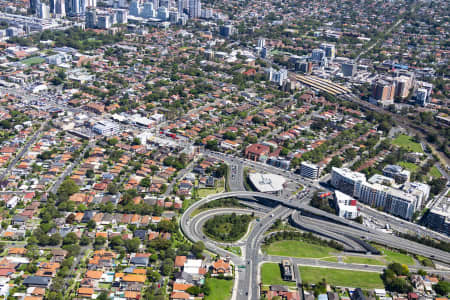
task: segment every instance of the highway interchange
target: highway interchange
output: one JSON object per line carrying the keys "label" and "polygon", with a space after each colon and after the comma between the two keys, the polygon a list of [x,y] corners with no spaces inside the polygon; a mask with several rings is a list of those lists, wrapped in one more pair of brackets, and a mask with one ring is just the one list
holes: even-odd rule
{"label": "highway interchange", "polygon": [[[228,256],[235,266],[236,273],[235,284],[233,290],[232,299],[259,299],[260,265],[265,262],[274,262],[279,263],[284,257],[264,255],[260,250],[267,233],[277,219],[288,220],[291,225],[305,231],[312,232],[325,239],[332,239],[342,244],[345,251],[351,255],[373,253],[377,251],[367,242],[374,242],[398,249],[405,249],[412,253],[427,257],[444,264],[450,261],[450,253],[433,248],[377,230],[369,228],[355,222],[349,221],[309,206],[309,201],[314,192],[319,189],[324,190],[323,186],[316,182],[303,178],[297,174],[268,165],[215,152],[203,151],[203,155],[213,157],[222,161],[229,166],[229,170],[227,179],[229,192],[211,195],[196,202],[187,209],[181,217],[180,224],[183,233],[193,242],[202,241],[207,249],[224,257]],[[251,224],[249,231],[243,238],[232,245],[239,246],[244,250],[241,257],[223,248],[232,244],[216,242],[203,234],[203,225],[208,219],[217,215],[230,213],[243,214],[255,214],[260,221]],[[287,179],[301,184],[305,187],[305,191],[290,197],[280,197],[275,195],[249,191],[245,190],[243,173],[247,167],[263,172],[269,172],[282,175]],[[375,266],[329,262],[307,258],[289,258],[295,265],[302,265],[329,268],[337,268],[378,272],[382,272],[384,266]],[[243,209],[239,208],[221,208],[197,212],[203,205],[212,201],[233,197],[237,198],[249,208]],[[448,241],[448,238],[417,225],[388,216],[380,215],[371,211],[372,216],[391,222],[395,227],[411,228],[412,231],[420,231]],[[430,269],[428,271],[446,276],[450,276],[450,271]],[[297,277],[297,283],[301,283],[301,279]]]}

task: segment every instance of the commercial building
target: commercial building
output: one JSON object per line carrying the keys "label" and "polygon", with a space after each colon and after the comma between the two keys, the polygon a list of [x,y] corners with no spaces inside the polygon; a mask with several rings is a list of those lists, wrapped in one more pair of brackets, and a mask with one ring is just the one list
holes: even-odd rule
{"label": "commercial building", "polygon": [[251,160],[256,161],[264,161],[268,158],[267,157],[270,152],[270,147],[265,145],[257,144],[253,144],[248,146],[245,150],[245,157]]}
{"label": "commercial building", "polygon": [[333,60],[335,58],[336,50],[335,45],[333,44],[326,43],[322,43],[319,47],[325,51],[325,55],[329,60]]}
{"label": "commercial building", "polygon": [[260,192],[266,193],[277,194],[281,193],[283,189],[286,182],[285,178],[279,175],[273,174],[251,173],[249,175],[249,179],[254,188]]}
{"label": "commercial building", "polygon": [[188,0],[189,6],[189,17],[195,19],[197,19],[201,17],[201,1],[199,0]]}
{"label": "commercial building", "polygon": [[372,91],[372,96],[375,101],[383,106],[393,104],[394,97],[395,93],[395,84],[391,82],[389,82],[385,80],[378,80],[373,84]]}
{"label": "commercial building", "polygon": [[354,172],[347,168],[339,168],[333,167],[331,174],[331,185],[337,189],[349,195],[357,197],[357,192],[358,194],[360,184],[366,181],[366,178],[364,174],[358,172]]}
{"label": "commercial building", "polygon": [[334,201],[338,216],[348,219],[353,219],[357,218],[359,214],[357,206],[357,200],[352,197],[341,192],[336,190],[334,196]]}
{"label": "commercial building", "polygon": [[315,180],[319,178],[320,172],[320,168],[318,165],[306,162],[302,162],[300,168],[300,174],[301,176]]}
{"label": "commercial building", "polygon": [[355,76],[357,71],[357,67],[356,63],[352,62],[345,62],[347,63],[342,63],[341,68],[341,70],[343,74],[343,76],[348,77],[353,77]]}
{"label": "commercial building", "polygon": [[105,120],[103,120],[94,124],[93,128],[92,128],[95,133],[106,136],[110,136],[116,134],[120,132],[120,128],[119,124]]}

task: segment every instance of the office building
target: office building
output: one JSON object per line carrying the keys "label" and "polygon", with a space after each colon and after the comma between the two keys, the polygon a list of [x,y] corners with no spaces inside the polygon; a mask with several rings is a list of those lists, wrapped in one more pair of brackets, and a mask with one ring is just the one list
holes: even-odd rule
{"label": "office building", "polygon": [[[108,13],[104,13],[102,14],[98,14],[97,17],[97,27],[101,29],[108,29],[112,26],[113,22],[111,19],[111,14],[110,16]],[[112,15],[112,16],[116,16],[114,15]]]}
{"label": "office building", "polygon": [[141,14],[141,6],[139,2],[140,1],[133,1],[130,3],[129,12],[131,16],[139,17]]}
{"label": "office building", "polygon": [[260,54],[261,58],[266,58],[267,56],[267,49],[268,48],[265,47],[261,48]]}
{"label": "office building", "polygon": [[43,19],[48,19],[50,17],[50,13],[49,6],[46,4],[41,2],[40,4],[39,2],[38,14],[38,18]]}
{"label": "office building", "polygon": [[153,0],[153,7],[155,11],[159,8],[160,4],[160,0]]}
{"label": "office building", "polygon": [[165,21],[169,19],[169,13],[166,7],[160,6],[157,10],[157,18],[163,21]]}
{"label": "office building", "polygon": [[193,19],[197,19],[201,17],[201,1],[199,0],[188,0],[189,2],[189,17]]}
{"label": "office building", "polygon": [[382,104],[383,106],[386,105],[393,104],[394,97],[395,93],[395,85],[393,82],[389,82],[385,80],[378,80],[373,84],[372,91],[372,96],[374,100],[378,103]]}
{"label": "office building", "polygon": [[95,28],[97,25],[97,17],[96,10],[94,9],[90,9],[86,12],[85,19],[85,26],[88,28]]}
{"label": "office building", "polygon": [[295,65],[295,70],[306,74],[311,74],[312,70],[312,65],[314,65],[310,62],[303,61],[305,62],[296,62]]}
{"label": "office building", "polygon": [[325,51],[325,58],[326,56],[329,60],[333,60],[335,57],[336,49],[334,44],[322,43],[319,47]]}
{"label": "office building", "polygon": [[321,49],[315,49],[312,51],[311,60],[316,62],[320,62],[326,57],[325,50]]}
{"label": "office building", "polygon": [[336,190],[334,194],[334,201],[338,217],[342,217],[348,219],[353,219],[357,218],[359,214],[358,211],[357,204],[357,200],[352,197],[341,192],[337,190]]}
{"label": "office building", "polygon": [[141,11],[141,16],[144,18],[152,18],[156,17],[156,15],[153,2],[145,2],[143,8],[142,13]]}
{"label": "office building", "polygon": [[212,19],[213,17],[213,10],[210,8],[205,8],[207,9],[202,9],[201,12],[201,18],[206,19]]}
{"label": "office building", "polygon": [[431,229],[446,235],[450,236],[450,205],[445,204],[440,207],[434,207],[424,216],[423,221],[423,225]]}
{"label": "office building", "polygon": [[346,168],[339,168],[333,167],[331,174],[331,182],[330,182],[332,186],[346,194],[356,197],[358,197],[359,185],[360,187],[361,183],[366,181],[366,176],[362,173],[352,171]]}
{"label": "office building", "polygon": [[219,31],[220,35],[226,37],[230,37],[233,33],[233,26],[231,25],[222,25],[221,27],[220,25]]}
{"label": "office building", "polygon": [[58,15],[56,16],[65,17],[66,15],[66,11],[65,2],[66,4],[65,0],[56,0],[55,3],[54,14]]}
{"label": "office building", "polygon": [[30,0],[30,9],[32,14],[34,14],[38,13],[39,6],[40,2],[39,0]]}
{"label": "office building", "polygon": [[301,176],[315,180],[319,178],[320,173],[320,169],[318,165],[306,162],[302,162],[300,168],[300,174]]}
{"label": "office building", "polygon": [[266,41],[264,38],[260,38],[259,40],[258,38],[258,42],[257,47],[261,49],[264,47],[265,47]]}
{"label": "office building", "polygon": [[170,0],[160,0],[159,5],[159,7],[164,7],[168,9],[166,10],[170,10]]}
{"label": "office building", "polygon": [[178,22],[179,18],[179,14],[178,11],[169,11],[169,21],[173,24],[179,23]]}
{"label": "office building", "polygon": [[341,69],[343,74],[343,76],[348,77],[353,77],[355,76],[357,71],[357,67],[356,63],[352,62],[346,62],[341,65]]}
{"label": "office building", "polygon": [[389,177],[394,179],[396,183],[403,183],[407,181],[409,181],[410,175],[410,171],[404,169],[400,166],[396,165],[388,165],[384,167],[382,171],[384,176]]}
{"label": "office building", "polygon": [[178,11],[180,15],[183,14],[186,7],[185,0],[178,0]]}
{"label": "office building", "polygon": [[49,10],[50,14],[55,14],[56,0],[49,0]]}
{"label": "office building", "polygon": [[430,103],[429,98],[428,90],[424,88],[418,88],[416,92],[416,103],[420,105],[425,107],[426,106]]}
{"label": "office building", "polygon": [[269,81],[274,82],[281,86],[282,86],[286,79],[288,74],[286,69],[276,70],[271,67],[272,68],[267,69],[266,72],[268,76]]}
{"label": "office building", "polygon": [[116,14],[116,19],[118,24],[127,24],[128,22],[128,10],[124,9],[117,9],[115,10]]}

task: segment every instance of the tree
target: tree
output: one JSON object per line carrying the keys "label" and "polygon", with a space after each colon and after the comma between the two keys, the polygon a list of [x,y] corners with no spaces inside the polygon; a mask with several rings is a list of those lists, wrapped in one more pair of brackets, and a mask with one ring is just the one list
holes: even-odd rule
{"label": "tree", "polygon": [[73,232],[69,232],[64,238],[63,241],[63,245],[74,245],[78,243],[78,239],[77,235]]}
{"label": "tree", "polygon": [[204,250],[205,250],[205,246],[203,242],[201,241],[196,241],[192,246],[192,250],[193,254],[197,257],[201,257]]}
{"label": "tree", "polygon": [[102,292],[98,295],[96,299],[99,300],[108,300],[109,298],[109,296],[107,292],[104,291]]}
{"label": "tree", "polygon": [[127,240],[125,240],[125,246],[127,250],[130,254],[132,252],[136,252],[140,249],[139,248],[141,242],[140,239],[136,237],[136,238],[131,239]]}
{"label": "tree", "polygon": [[107,187],[107,192],[110,194],[116,194],[118,192],[118,188],[116,184],[112,183],[109,183]]}
{"label": "tree", "polygon": [[169,276],[173,271],[174,263],[172,259],[168,258],[164,260],[162,264],[161,273],[165,276]]}
{"label": "tree", "polygon": [[81,246],[85,246],[89,245],[90,241],[89,237],[86,235],[82,235],[80,239],[79,243]]}
{"label": "tree", "polygon": [[58,189],[57,194],[58,197],[60,201],[63,201],[68,200],[69,197],[79,191],[79,188],[77,184],[71,179],[65,179]]}
{"label": "tree", "polygon": [[437,294],[438,294],[445,297],[450,293],[450,282],[442,281],[440,281],[433,287]]}
{"label": "tree", "polygon": [[93,178],[95,175],[94,171],[92,169],[88,169],[86,172],[86,177],[89,178]]}
{"label": "tree", "polygon": [[66,219],[66,223],[68,224],[72,224],[75,220],[75,214],[72,213],[68,215]]}
{"label": "tree", "polygon": [[96,228],[96,222],[92,219],[90,220],[89,220],[87,224],[87,228],[91,230]]}
{"label": "tree", "polygon": [[102,236],[97,236],[95,239],[94,244],[96,248],[99,247],[103,246],[106,242],[106,238]]}

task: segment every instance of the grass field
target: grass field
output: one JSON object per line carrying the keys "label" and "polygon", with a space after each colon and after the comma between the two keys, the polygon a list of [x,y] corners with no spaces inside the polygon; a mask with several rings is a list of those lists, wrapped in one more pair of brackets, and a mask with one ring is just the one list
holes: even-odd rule
{"label": "grass field", "polygon": [[21,63],[31,66],[32,65],[40,64],[46,61],[44,60],[46,59],[37,56],[36,57],[32,57],[27,59],[22,60]]}
{"label": "grass field", "polygon": [[212,278],[208,278],[206,279],[206,283],[210,288],[210,294],[206,296],[205,297],[206,300],[227,300],[231,298],[231,294],[233,285],[233,280],[228,280]]}
{"label": "grass field", "polygon": [[299,268],[303,282],[316,283],[320,281],[324,278],[326,279],[327,283],[337,286],[354,287],[359,287],[364,289],[383,288],[384,286],[379,273],[348,270],[344,270],[327,268],[320,268],[301,266]]}
{"label": "grass field", "polygon": [[287,256],[294,257],[317,258],[321,258],[331,256],[333,256],[329,253],[338,252],[338,250],[329,247],[321,246],[300,241],[292,240],[286,240],[284,241],[278,241],[271,244],[266,248],[267,253],[270,255]]}
{"label": "grass field", "polygon": [[222,179],[216,184],[218,185],[214,188],[202,188],[198,189],[198,196],[201,198],[207,197],[208,195],[215,194],[219,193],[224,192],[225,188],[224,185],[224,180]]}
{"label": "grass field", "polygon": [[388,263],[395,262],[402,264],[410,265],[414,265],[415,263],[414,259],[410,256],[396,251],[390,250],[378,245],[373,245],[384,255],[384,258]]}
{"label": "grass field", "polygon": [[366,257],[350,256],[346,256],[343,260],[343,262],[347,263],[356,264],[379,265],[385,265],[385,263],[379,259]]}
{"label": "grass field", "polygon": [[399,146],[408,150],[408,151],[415,152],[423,153],[423,150],[420,144],[413,141],[412,137],[405,135],[400,135],[392,141],[393,144]]}
{"label": "grass field", "polygon": [[261,267],[261,276],[262,284],[265,285],[280,285],[295,286],[297,282],[292,282],[284,281],[281,276],[281,272],[279,264],[273,263],[264,263]]}
{"label": "grass field", "polygon": [[435,167],[437,166],[434,166],[430,169],[429,174],[434,178],[440,178],[442,175],[440,171]]}
{"label": "grass field", "polygon": [[419,166],[413,163],[402,161],[397,164],[404,168],[412,172],[415,172],[419,167]]}

